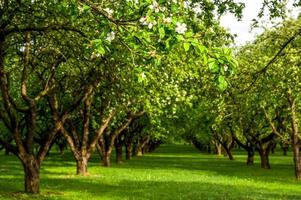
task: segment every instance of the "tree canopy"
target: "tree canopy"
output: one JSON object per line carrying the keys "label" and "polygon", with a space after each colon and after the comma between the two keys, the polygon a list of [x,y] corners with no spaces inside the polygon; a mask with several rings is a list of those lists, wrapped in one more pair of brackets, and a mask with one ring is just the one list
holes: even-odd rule
{"label": "tree canopy", "polygon": [[[103,165],[109,166],[112,152],[115,146],[117,154],[125,143],[128,158],[133,154],[140,154],[147,150],[152,150],[163,141],[182,138],[195,144],[199,149],[210,148],[211,142],[217,148],[223,147],[232,160],[231,150],[236,142],[248,151],[248,162],[251,162],[255,149],[260,153],[263,168],[270,168],[268,160],[269,152],[277,139],[285,143],[291,135],[296,167],[296,178],[301,179],[300,138],[298,127],[300,90],[299,69],[300,20],[286,20],[279,26],[260,35],[254,42],[241,47],[237,52],[228,47],[233,43],[233,36],[220,25],[219,18],[226,13],[233,13],[238,19],[242,18],[244,5],[233,0],[196,1],[158,0],[97,1],[85,0],[42,1],[38,0],[22,1],[0,0],[0,145],[18,157],[24,168],[26,192],[39,193],[40,169],[41,165],[53,145],[63,138],[67,142],[77,164],[77,174],[86,176],[89,158],[97,150],[101,154]],[[268,9],[271,18],[280,16],[285,17],[285,1],[264,1],[259,17]],[[299,6],[300,2],[296,1],[294,6]]]}

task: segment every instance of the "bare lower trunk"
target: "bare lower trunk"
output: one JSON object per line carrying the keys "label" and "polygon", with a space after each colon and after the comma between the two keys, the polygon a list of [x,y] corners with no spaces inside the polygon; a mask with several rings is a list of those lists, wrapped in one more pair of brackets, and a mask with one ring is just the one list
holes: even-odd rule
{"label": "bare lower trunk", "polygon": [[222,148],[221,144],[219,144],[215,143],[215,152],[217,156],[218,154],[218,156],[222,155]]}
{"label": "bare lower trunk", "polygon": [[103,154],[103,150],[101,144],[100,146],[98,142],[96,145],[96,147],[97,151],[100,157],[102,158]]}
{"label": "bare lower trunk", "polygon": [[88,163],[88,159],[84,157],[81,158],[76,161],[77,163],[77,175],[81,175],[83,176],[87,175],[88,171],[87,172]]}
{"label": "bare lower trunk", "polygon": [[211,154],[211,145],[209,143],[207,146],[207,153]]}
{"label": "bare lower trunk", "polygon": [[25,192],[30,193],[36,194],[39,193],[40,177],[39,175],[40,171],[40,167],[36,159],[32,158],[28,158],[30,159],[25,159],[25,161],[22,161],[23,166],[24,170],[25,180]]}
{"label": "bare lower trunk", "polygon": [[107,152],[104,152],[103,156],[102,157],[102,162],[103,166],[108,167],[111,165],[110,158],[111,153]]}
{"label": "bare lower trunk", "polygon": [[287,154],[288,148],[283,147],[282,149],[283,151],[283,155],[286,156],[287,156]]}
{"label": "bare lower trunk", "polygon": [[292,130],[291,134],[292,142],[292,146],[294,157],[295,172],[295,176],[297,180],[301,180],[301,157],[300,152],[301,142],[299,138],[299,132],[298,121],[296,111],[296,105],[295,99],[292,98],[292,96],[289,96],[289,101],[291,108],[291,122]]}
{"label": "bare lower trunk", "polygon": [[247,164],[248,165],[250,166],[254,164],[254,155],[255,153],[253,149],[249,149],[248,151]]}
{"label": "bare lower trunk", "polygon": [[61,156],[64,155],[65,149],[66,147],[64,145],[63,147],[59,147],[59,151]]}
{"label": "bare lower trunk", "polygon": [[137,156],[142,156],[144,153],[144,148],[149,141],[149,137],[145,137],[145,138],[140,139],[138,144],[137,151]]}
{"label": "bare lower trunk", "polygon": [[269,169],[271,168],[269,162],[269,151],[265,149],[262,149],[260,152],[261,164],[261,168],[265,169]]}
{"label": "bare lower trunk", "polygon": [[230,149],[226,148],[228,149],[225,149],[226,152],[229,159],[230,160],[234,160],[234,158]]}
{"label": "bare lower trunk", "polygon": [[142,156],[143,154],[142,148],[140,148],[138,147],[136,155],[138,156]]}
{"label": "bare lower trunk", "polygon": [[115,148],[116,150],[116,162],[118,163],[122,163],[122,144],[118,142],[118,144],[117,142]]}
{"label": "bare lower trunk", "polygon": [[126,160],[130,160],[132,155],[132,145],[133,144],[129,143],[127,144],[126,145]]}
{"label": "bare lower trunk", "polygon": [[300,147],[299,145],[294,145],[293,148],[294,157],[295,171],[295,175],[296,179],[301,180],[301,162]]}
{"label": "bare lower trunk", "polygon": [[148,144],[144,145],[144,146],[142,150],[143,155],[144,154],[149,152],[149,148],[150,149]]}
{"label": "bare lower trunk", "polygon": [[281,144],[281,148],[283,151],[283,155],[286,156],[287,154],[288,149],[289,151],[289,142],[287,141],[288,142],[284,142]]}
{"label": "bare lower trunk", "polygon": [[223,148],[225,155],[226,156],[230,159],[228,160],[234,160],[231,150],[233,147],[233,145],[231,144],[235,144],[234,143],[230,144],[230,145],[226,142],[221,144]]}

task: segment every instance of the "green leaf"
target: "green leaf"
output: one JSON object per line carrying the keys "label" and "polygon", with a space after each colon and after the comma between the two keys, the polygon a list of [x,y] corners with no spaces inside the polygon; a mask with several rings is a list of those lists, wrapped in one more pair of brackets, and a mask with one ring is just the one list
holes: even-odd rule
{"label": "green leaf", "polygon": [[186,42],[183,44],[184,48],[184,49],[186,52],[189,51],[190,47],[191,44],[187,42]]}
{"label": "green leaf", "polygon": [[219,64],[217,63],[215,59],[211,58],[208,59],[208,64],[209,70],[213,73],[218,73],[220,70]]}
{"label": "green leaf", "polygon": [[105,54],[105,50],[102,46],[98,46],[96,50],[99,54],[104,55]]}
{"label": "green leaf", "polygon": [[169,49],[170,47],[170,42],[172,38],[170,36],[165,42],[166,49]]}
{"label": "green leaf", "polygon": [[98,53],[102,55],[106,54],[105,53],[105,50],[103,46],[103,41],[100,39],[95,39],[94,41],[93,39],[92,45],[93,43],[93,47],[97,52]]}
{"label": "green leaf", "polygon": [[165,31],[164,27],[160,27],[159,30],[159,35],[160,39],[164,38],[165,36]]}
{"label": "green leaf", "polygon": [[86,11],[90,9],[90,6],[89,6],[85,4],[83,6],[83,11]]}
{"label": "green leaf", "polygon": [[177,40],[180,41],[184,41],[186,39],[181,35],[177,35]]}
{"label": "green leaf", "polygon": [[187,38],[195,36],[194,35],[194,33],[190,31],[189,31],[185,33],[185,35]]}
{"label": "green leaf", "polygon": [[219,75],[218,80],[218,88],[222,91],[224,91],[228,86],[228,84],[224,76],[223,75]]}

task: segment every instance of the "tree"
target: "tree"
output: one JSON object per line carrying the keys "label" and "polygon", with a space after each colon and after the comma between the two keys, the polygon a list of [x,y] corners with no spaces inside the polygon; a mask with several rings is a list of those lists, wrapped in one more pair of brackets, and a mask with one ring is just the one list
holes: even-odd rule
{"label": "tree", "polygon": [[[287,140],[285,135],[289,132],[292,142],[294,154],[295,170],[296,178],[300,180],[300,165],[298,124],[295,122],[298,118],[298,91],[300,91],[298,83],[299,81],[299,69],[298,71],[299,60],[296,56],[298,49],[300,31],[300,19],[295,20],[290,20],[283,22],[283,24],[270,31],[266,31],[263,35],[259,36],[254,44],[250,44],[245,50],[243,55],[251,55],[253,59],[258,58],[252,62],[248,62],[251,69],[255,69],[250,79],[251,84],[249,84],[248,90],[258,90],[258,101],[257,108],[260,108],[259,112],[264,114],[265,121],[269,126],[269,131],[274,135],[282,139]],[[252,89],[253,86],[257,89]]]}
{"label": "tree", "polygon": [[[5,146],[20,159],[24,169],[25,181],[25,191],[32,193],[39,193],[39,174],[41,164],[47,154],[52,143],[69,113],[68,111],[61,115],[54,123],[40,124],[40,116],[48,115],[47,119],[51,116],[47,102],[46,97],[54,86],[55,79],[57,78],[57,69],[61,67],[66,61],[68,56],[66,49],[69,48],[70,43],[66,42],[64,46],[57,46],[57,38],[69,38],[72,42],[72,38],[82,36],[82,32],[72,26],[70,15],[61,12],[61,5],[54,2],[31,2],[9,1],[1,1],[0,28],[0,81],[1,99],[0,104],[1,116],[1,120],[5,126],[6,131],[10,133],[14,141],[13,144],[1,136],[1,143]],[[37,141],[44,141],[38,144]],[[69,109],[73,110],[72,105]],[[42,133],[38,130],[44,130]],[[82,95],[79,99],[83,99]]]}

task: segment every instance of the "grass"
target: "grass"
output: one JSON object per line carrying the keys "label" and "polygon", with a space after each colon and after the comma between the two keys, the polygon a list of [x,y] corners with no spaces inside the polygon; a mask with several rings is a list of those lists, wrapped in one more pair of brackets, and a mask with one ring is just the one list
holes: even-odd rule
{"label": "grass", "polygon": [[0,159],[0,199],[67,199],[86,199],[90,200],[99,199],[103,200],[110,199],[129,199],[133,200],[150,199],[158,200],[165,199],[181,199],[185,200],[190,199],[284,199],[301,199],[301,182],[297,182],[294,178],[292,157],[276,154],[271,156],[271,170],[260,169],[258,157],[256,157],[255,165],[251,167],[245,165],[246,156],[242,153],[236,152],[234,161],[230,161],[226,158],[200,153],[191,146],[177,145],[164,145],[155,152],[141,157],[137,157],[118,165],[114,164],[109,168],[100,167],[100,161],[96,154],[89,164],[89,176],[85,177],[79,177],[75,175],[75,164],[70,153],[60,156],[55,152],[43,162],[41,173],[41,195],[31,195],[23,193],[23,171],[19,161],[13,156],[5,156],[1,152]]}

